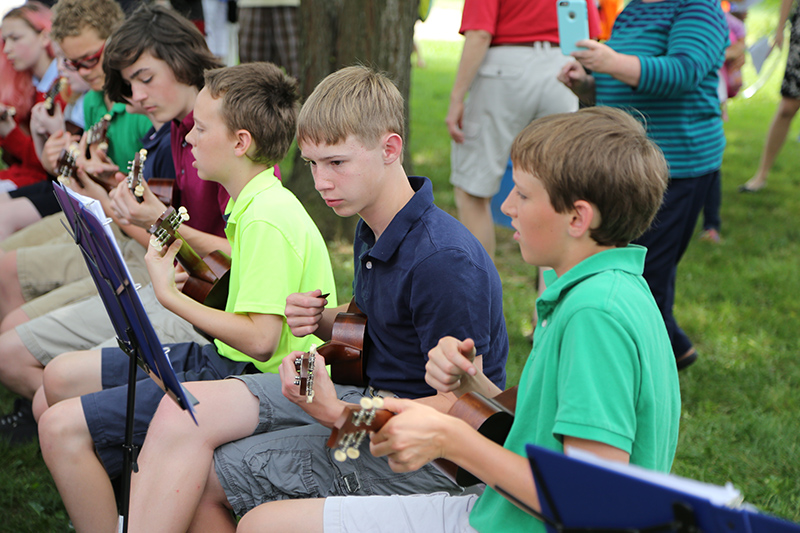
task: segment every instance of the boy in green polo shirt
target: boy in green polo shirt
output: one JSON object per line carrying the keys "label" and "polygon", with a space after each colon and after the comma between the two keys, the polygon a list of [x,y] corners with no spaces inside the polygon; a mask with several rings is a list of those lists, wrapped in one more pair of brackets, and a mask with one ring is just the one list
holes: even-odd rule
{"label": "boy in green polo shirt", "polygon": [[[151,245],[146,258],[154,292],[163,306],[215,338],[214,344],[179,343],[171,346],[168,355],[181,381],[219,380],[230,375],[275,371],[283,357],[296,350],[308,351],[316,337],[294,338],[283,316],[287,295],[319,289],[334,294],[335,286],[326,244],[301,202],[277,180],[272,169],[285,155],[293,139],[298,102],[297,82],[271,63],[250,63],[228,68],[206,71],[205,86],[197,96],[194,108],[194,126],[186,138],[195,157],[194,165],[201,179],[220,183],[230,195],[225,232],[231,246],[230,286],[224,311],[202,305],[177,289],[173,264],[181,244],[180,238],[162,251]],[[59,356],[45,368],[44,385],[34,400],[35,414],[46,400],[49,406],[38,421],[41,449],[76,531],[113,531],[118,515],[109,477],[122,473],[125,416],[127,355],[119,349],[107,348],[101,351],[75,352]],[[141,446],[151,418],[164,394],[152,381],[141,373],[136,392],[134,443]],[[150,72],[157,68],[154,57],[145,59]],[[333,294],[328,301],[336,306]]]}
{"label": "boy in green polo shirt", "polygon": [[[432,531],[544,532],[543,524],[499,493],[498,487],[528,507],[541,510],[524,445],[530,442],[557,451],[576,447],[609,459],[669,472],[677,444],[680,403],[677,373],[667,333],[651,292],[642,276],[646,249],[628,244],[646,230],[658,210],[667,182],[667,166],[662,155],[635,118],[612,108],[588,108],[572,114],[552,115],[535,121],[519,134],[511,149],[515,187],[502,206],[517,231],[514,235],[526,263],[553,268],[546,289],[537,301],[539,317],[533,348],[520,378],[515,420],[503,447],[479,434],[465,422],[406,399],[385,398],[384,407],[396,413],[371,439],[371,453],[386,457],[395,472],[413,471],[439,456],[451,460],[488,484],[482,496],[450,496],[443,494],[412,496],[339,497],[322,500],[295,500],[267,503],[246,514],[239,524],[237,533],[259,532],[268,523],[271,531]],[[491,398],[500,392],[484,375],[472,341],[447,337],[429,352],[426,381],[439,391],[461,395],[472,390]]]}

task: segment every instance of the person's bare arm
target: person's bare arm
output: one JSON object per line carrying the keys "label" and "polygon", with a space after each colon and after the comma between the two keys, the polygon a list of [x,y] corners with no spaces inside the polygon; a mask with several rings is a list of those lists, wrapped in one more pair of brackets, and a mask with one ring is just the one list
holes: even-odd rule
{"label": "person's bare arm", "polygon": [[[149,229],[165,211],[166,207],[152,192],[149,187],[143,184],[143,200],[140,204],[129,189],[127,183],[123,181],[109,194],[110,200],[110,209],[121,224],[125,223]],[[220,250],[228,254],[231,253],[230,243],[226,238],[200,231],[185,224],[178,229],[180,234],[186,242],[200,257],[204,257],[213,251]]]}
{"label": "person's bare arm", "polygon": [[482,371],[482,356],[476,356],[475,345],[472,339],[459,340],[453,337],[443,337],[435,347],[429,351],[425,379],[430,386],[442,393],[452,393],[457,397],[469,392],[476,392],[488,398],[492,398],[502,392]]}
{"label": "person's bare arm", "polygon": [[[388,398],[383,401],[385,408],[397,414],[372,436],[370,448],[374,455],[388,457],[390,467],[396,472],[405,472],[415,470],[437,458],[445,458],[467,470],[498,491],[512,496],[511,502],[517,505],[516,500],[537,511],[541,510],[537,493],[527,459],[497,444],[480,434],[463,421],[436,411],[413,401]],[[629,458],[626,452],[599,442],[565,437],[564,446],[567,451],[571,448],[586,450],[605,458],[627,463]]]}
{"label": "person's bare arm", "polygon": [[179,291],[175,281],[174,259],[183,241],[177,240],[169,248],[160,251],[151,246],[145,256],[155,294],[161,304],[168,309],[208,334],[230,346],[260,361],[266,361],[272,356],[279,343],[282,327],[283,317],[278,315],[251,313],[232,313],[207,307]]}
{"label": "person's bare arm", "polygon": [[776,28],[776,34],[772,46],[782,50],[783,45],[785,28],[794,0],[782,0],[781,7],[780,7],[778,24]]}
{"label": "person's bare arm", "polygon": [[483,30],[471,30],[465,32],[465,41],[454,84],[450,97],[450,106],[445,120],[451,137],[456,143],[464,143],[464,137],[462,126],[464,107],[464,100],[490,45],[492,37],[490,33]]}

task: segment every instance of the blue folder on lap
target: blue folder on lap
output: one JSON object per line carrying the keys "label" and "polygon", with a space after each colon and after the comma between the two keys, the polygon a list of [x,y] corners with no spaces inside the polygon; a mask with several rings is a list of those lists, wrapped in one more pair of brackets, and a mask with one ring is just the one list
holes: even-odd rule
{"label": "blue folder on lap", "polygon": [[718,486],[600,459],[586,452],[573,453],[569,456],[532,445],[527,445],[527,452],[548,531],[564,533],[583,531],[631,532],[663,531],[717,533],[800,533],[799,525],[760,512],[753,506],[742,502],[741,494],[732,485]]}
{"label": "blue folder on lap", "polygon": [[92,200],[80,196],[54,182],[55,193],[69,223],[69,230],[82,251],[88,267],[117,335],[120,347],[131,356],[137,358],[137,364],[182,408],[188,411],[196,422],[193,406],[198,402],[180,383],[144,309],[129,272],[113,236],[99,217],[105,218],[98,205],[91,205]]}

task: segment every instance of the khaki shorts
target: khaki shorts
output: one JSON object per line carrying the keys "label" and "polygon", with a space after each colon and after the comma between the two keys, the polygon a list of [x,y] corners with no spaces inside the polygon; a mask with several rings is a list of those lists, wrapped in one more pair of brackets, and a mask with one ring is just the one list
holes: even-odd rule
{"label": "khaki shorts", "polygon": [[[63,307],[16,327],[15,330],[30,353],[43,365],[47,365],[54,357],[67,352],[117,346],[116,333],[109,319],[105,308],[99,296],[93,296]],[[191,324],[164,308],[156,299],[152,286],[149,284],[138,291],[145,310],[162,344],[193,342],[204,346],[208,341],[198,333]]]}
{"label": "khaki shorts", "polygon": [[[70,243],[52,244],[17,249],[17,267],[21,290],[26,301],[22,308],[29,318],[34,318],[97,293],[81,250],[70,238]],[[146,250],[138,243],[120,232],[115,232],[124,259],[131,273],[134,282],[143,285],[149,282],[149,277],[144,260]]]}
{"label": "khaki shorts", "polygon": [[24,247],[36,246],[48,243],[74,243],[73,239],[65,229],[67,223],[66,218],[63,213],[58,213],[46,217],[14,233],[6,239],[0,242],[0,248],[5,251],[17,250]]}
{"label": "khaki shorts", "polygon": [[465,139],[463,144],[451,143],[451,184],[476,197],[489,198],[499,192],[501,180],[506,168],[512,142],[518,133],[534,119],[557,113],[577,111],[578,107],[577,97],[556,79],[561,67],[573,59],[562,54],[559,48],[548,43],[536,43],[536,46],[504,46],[490,47],[469,92],[462,123]]}

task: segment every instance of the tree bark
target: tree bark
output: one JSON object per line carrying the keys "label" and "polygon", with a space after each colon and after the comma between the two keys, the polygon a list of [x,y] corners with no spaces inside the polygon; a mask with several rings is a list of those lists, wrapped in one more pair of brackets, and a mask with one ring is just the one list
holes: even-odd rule
{"label": "tree bark", "polygon": [[[302,78],[299,82],[304,99],[309,96],[318,83],[329,74],[345,66],[360,64],[385,72],[397,85],[405,100],[406,132],[404,162],[406,169],[410,172],[411,159],[408,151],[409,127],[409,98],[414,24],[417,18],[418,0],[302,0],[300,7],[301,65]],[[326,206],[315,189],[309,167],[303,163],[298,150],[295,156],[293,173],[283,182],[303,203],[327,240],[352,239],[357,218],[342,219]]]}

